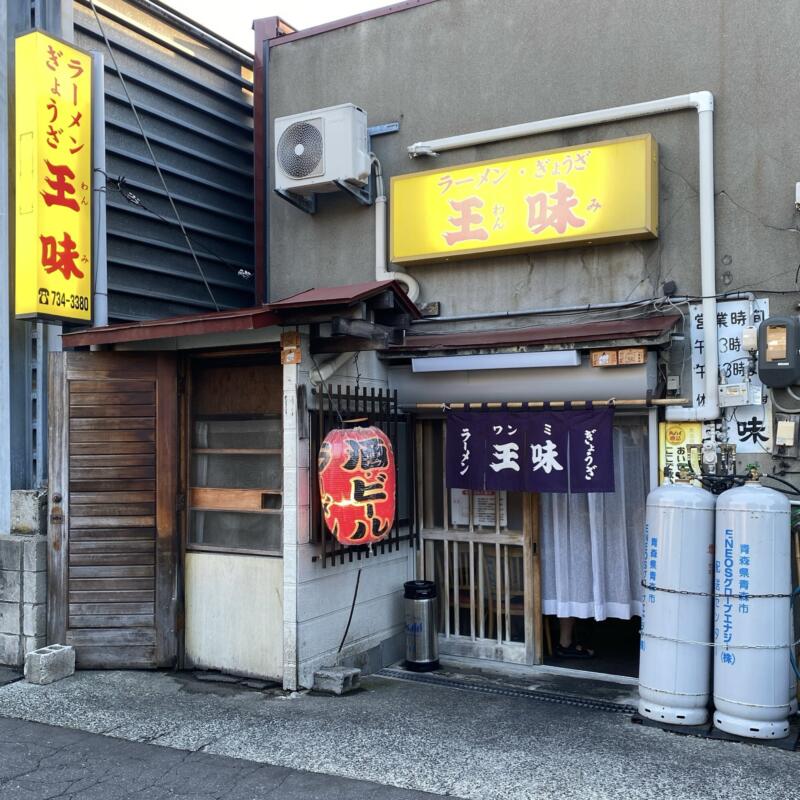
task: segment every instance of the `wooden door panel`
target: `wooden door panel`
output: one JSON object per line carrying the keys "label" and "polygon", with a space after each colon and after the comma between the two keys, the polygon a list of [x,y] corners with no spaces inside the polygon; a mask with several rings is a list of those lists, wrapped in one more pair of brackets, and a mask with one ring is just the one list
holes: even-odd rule
{"label": "wooden door panel", "polygon": [[92,541],[129,540],[139,540],[154,541],[155,537],[155,528],[139,528],[95,529],[82,529],[72,528],[70,532],[70,539],[72,543],[85,540]]}
{"label": "wooden door panel", "polygon": [[103,430],[97,429],[91,430],[76,430],[71,431],[70,438],[73,449],[76,444],[88,443],[100,441],[109,443],[114,442],[153,442],[155,437],[153,429],[111,430]]}
{"label": "wooden door panel", "polygon": [[121,598],[130,591],[153,592],[155,588],[155,582],[153,577],[142,577],[124,578],[116,577],[107,579],[89,578],[82,579],[75,577],[70,582],[70,597],[73,593],[82,592],[94,592],[101,593],[118,591]]}
{"label": "wooden door panel", "polygon": [[52,524],[50,556],[54,572],[49,599],[49,640],[74,644],[79,667],[151,667],[171,665],[176,654],[174,581],[176,572],[177,544],[175,512],[177,413],[176,361],[168,354],[80,353],[55,354],[51,363],[51,424],[60,428],[51,438],[51,494],[62,496],[61,523]]}
{"label": "wooden door panel", "polygon": [[93,431],[97,436],[96,441],[102,435],[98,432],[109,430],[146,430],[152,433],[153,427],[153,422],[152,417],[129,417],[131,418],[119,419],[109,418],[101,419],[97,418],[89,419],[72,419],[69,423],[69,431]]}

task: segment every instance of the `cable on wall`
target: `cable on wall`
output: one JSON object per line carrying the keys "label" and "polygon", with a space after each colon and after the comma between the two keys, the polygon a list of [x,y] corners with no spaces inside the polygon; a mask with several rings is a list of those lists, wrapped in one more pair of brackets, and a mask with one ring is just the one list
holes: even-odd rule
{"label": "cable on wall", "polygon": [[171,207],[191,254],[198,271],[208,292],[216,311],[220,309],[204,272],[200,264],[191,241],[164,177],[159,164],[146,133],[135,105],[131,97],[124,79],[117,63],[116,58],[97,11],[94,0],[89,0],[90,5],[101,35],[114,65],[119,80],[129,104],[161,183],[168,198]]}

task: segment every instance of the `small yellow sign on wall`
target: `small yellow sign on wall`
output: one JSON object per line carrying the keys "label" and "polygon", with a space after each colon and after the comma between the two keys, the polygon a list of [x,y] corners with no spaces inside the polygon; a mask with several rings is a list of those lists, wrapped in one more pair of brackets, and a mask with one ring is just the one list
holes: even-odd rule
{"label": "small yellow sign on wall", "polygon": [[[663,485],[667,476],[673,479],[677,476],[680,467],[688,467],[697,475],[700,471],[699,457],[695,449],[693,454],[690,445],[697,446],[702,445],[702,424],[698,422],[659,422],[659,485]],[[699,482],[693,481],[693,484],[699,486]]]}
{"label": "small yellow sign on wall", "polygon": [[91,232],[92,213],[91,92],[91,58],[87,53],[41,32],[35,31],[17,38],[15,66],[16,116],[15,309],[16,317],[91,322],[92,253]]}
{"label": "small yellow sign on wall", "polygon": [[519,156],[393,177],[391,183],[391,260],[395,262],[428,262],[544,248],[552,248],[656,237],[658,233],[658,149],[650,134]]}

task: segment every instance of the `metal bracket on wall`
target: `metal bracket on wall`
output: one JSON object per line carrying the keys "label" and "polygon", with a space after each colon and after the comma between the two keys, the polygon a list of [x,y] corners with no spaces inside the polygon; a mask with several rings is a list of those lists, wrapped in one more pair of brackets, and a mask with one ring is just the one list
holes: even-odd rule
{"label": "metal bracket on wall", "polygon": [[336,179],[334,182],[338,188],[353,196],[359,204],[366,206],[371,206],[374,201],[372,185],[373,181],[371,176],[366,186],[362,187],[356,187],[344,181]]}
{"label": "metal bracket on wall", "polygon": [[[337,187],[353,197],[360,205],[367,206],[373,205],[375,196],[373,187],[374,179],[371,171],[367,185],[363,187],[356,187],[342,180],[337,179],[333,180]],[[285,190],[275,188],[274,192],[280,197],[307,214],[315,214],[317,210],[317,193],[306,196]],[[399,132],[400,122],[391,122],[368,127],[369,150],[372,151],[372,137]]]}
{"label": "metal bracket on wall", "polygon": [[273,191],[280,197],[305,213],[312,214],[316,213],[317,207],[317,195],[313,194],[309,196],[300,195],[296,193],[276,188]]}
{"label": "metal bracket on wall", "polygon": [[394,122],[384,123],[368,127],[368,135],[371,141],[372,137],[398,132],[400,128],[399,120]]}

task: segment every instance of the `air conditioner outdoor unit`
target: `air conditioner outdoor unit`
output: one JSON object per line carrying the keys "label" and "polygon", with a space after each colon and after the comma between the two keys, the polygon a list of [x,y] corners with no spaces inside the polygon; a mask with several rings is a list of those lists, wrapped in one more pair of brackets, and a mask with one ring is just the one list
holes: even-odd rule
{"label": "air conditioner outdoor unit", "polygon": [[302,194],[336,191],[336,181],[345,181],[358,187],[368,183],[370,172],[370,161],[366,111],[352,104],[348,103],[275,119],[274,128],[275,156],[275,189]]}

